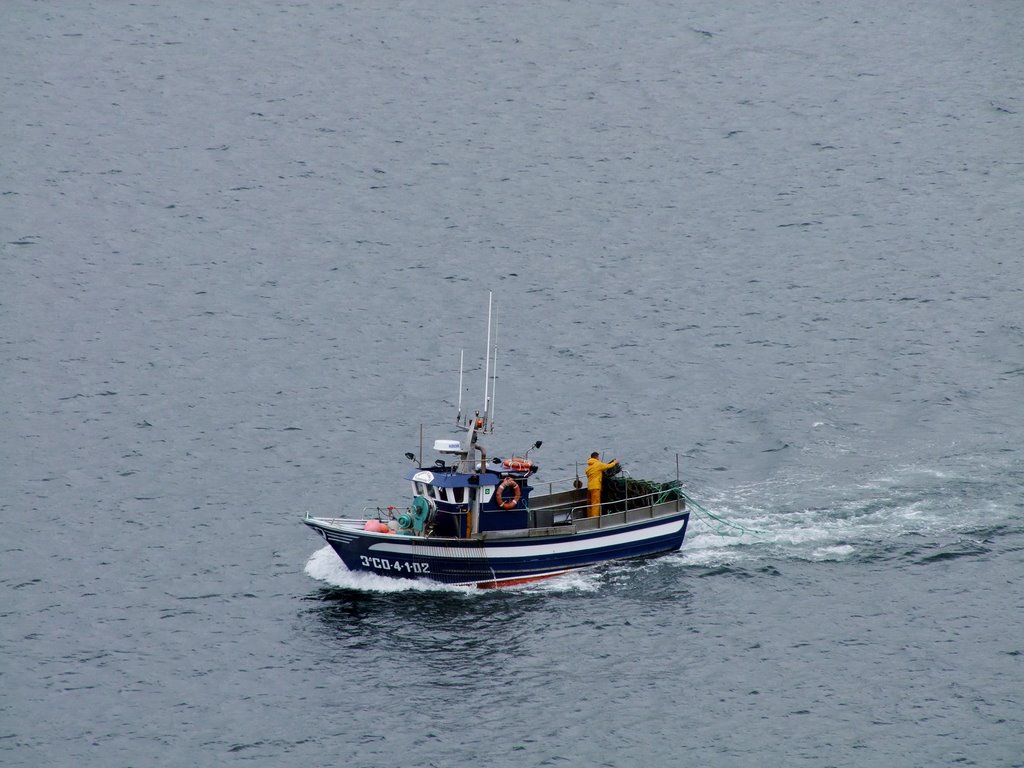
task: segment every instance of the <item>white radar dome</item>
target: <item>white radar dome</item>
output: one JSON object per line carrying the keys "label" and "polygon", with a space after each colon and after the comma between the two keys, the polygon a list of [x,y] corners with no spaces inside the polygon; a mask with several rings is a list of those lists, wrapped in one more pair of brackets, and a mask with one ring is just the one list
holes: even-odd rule
{"label": "white radar dome", "polygon": [[443,453],[461,453],[461,444],[459,440],[445,439],[437,439],[434,443],[434,450]]}

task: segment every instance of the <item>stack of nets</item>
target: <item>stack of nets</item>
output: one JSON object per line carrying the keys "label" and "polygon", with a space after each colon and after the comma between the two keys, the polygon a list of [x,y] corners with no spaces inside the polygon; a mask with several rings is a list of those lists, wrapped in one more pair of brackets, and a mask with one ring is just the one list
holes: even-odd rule
{"label": "stack of nets", "polygon": [[626,477],[619,475],[610,477],[606,475],[602,484],[602,494],[603,510],[606,514],[635,509],[674,500],[685,500],[679,481],[660,483]]}

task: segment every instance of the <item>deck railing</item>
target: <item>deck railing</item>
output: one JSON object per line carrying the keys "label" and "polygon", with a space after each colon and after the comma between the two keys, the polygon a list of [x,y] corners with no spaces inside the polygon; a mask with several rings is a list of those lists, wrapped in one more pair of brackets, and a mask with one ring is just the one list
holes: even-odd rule
{"label": "deck railing", "polygon": [[550,495],[559,492],[563,492],[577,490],[574,484],[578,480],[581,484],[581,488],[586,489],[586,477],[581,478],[577,476],[564,477],[553,480],[540,482],[535,478],[531,478],[531,486],[535,492],[541,492]]}
{"label": "deck railing", "polygon": [[667,502],[657,502],[660,493],[647,493],[642,495],[606,502],[599,504],[599,514],[593,517],[589,516],[591,504],[576,505],[570,510],[571,520],[578,526],[600,528],[610,525],[619,525],[625,522],[630,522],[643,519],[652,519],[657,516],[655,512],[656,508]]}
{"label": "deck railing", "polygon": [[[533,485],[535,491],[548,492],[543,498],[546,503],[541,506],[531,506],[531,525],[538,527],[561,524],[573,524],[585,528],[597,528],[645,519],[651,519],[666,511],[665,505],[672,504],[672,511],[685,507],[685,501],[679,496],[667,497],[665,489],[649,490],[642,493],[599,503],[599,515],[589,517],[590,507],[587,488],[575,488],[574,477]],[[535,497],[531,497],[531,502],[541,501]]]}

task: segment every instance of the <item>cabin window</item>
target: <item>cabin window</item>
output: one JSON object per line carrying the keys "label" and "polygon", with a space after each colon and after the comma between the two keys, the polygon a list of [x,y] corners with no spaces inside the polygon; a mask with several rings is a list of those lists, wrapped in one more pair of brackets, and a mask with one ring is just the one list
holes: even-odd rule
{"label": "cabin window", "polygon": [[457,504],[461,504],[465,503],[466,489],[465,487],[452,488],[453,498],[453,502]]}

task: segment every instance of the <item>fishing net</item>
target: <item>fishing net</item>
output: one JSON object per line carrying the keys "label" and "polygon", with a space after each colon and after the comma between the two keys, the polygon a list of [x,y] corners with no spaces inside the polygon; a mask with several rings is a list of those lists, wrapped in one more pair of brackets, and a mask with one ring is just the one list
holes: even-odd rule
{"label": "fishing net", "polygon": [[670,501],[685,499],[679,481],[661,483],[621,476],[615,473],[610,476],[606,473],[602,485],[602,502],[607,513],[621,512]]}

